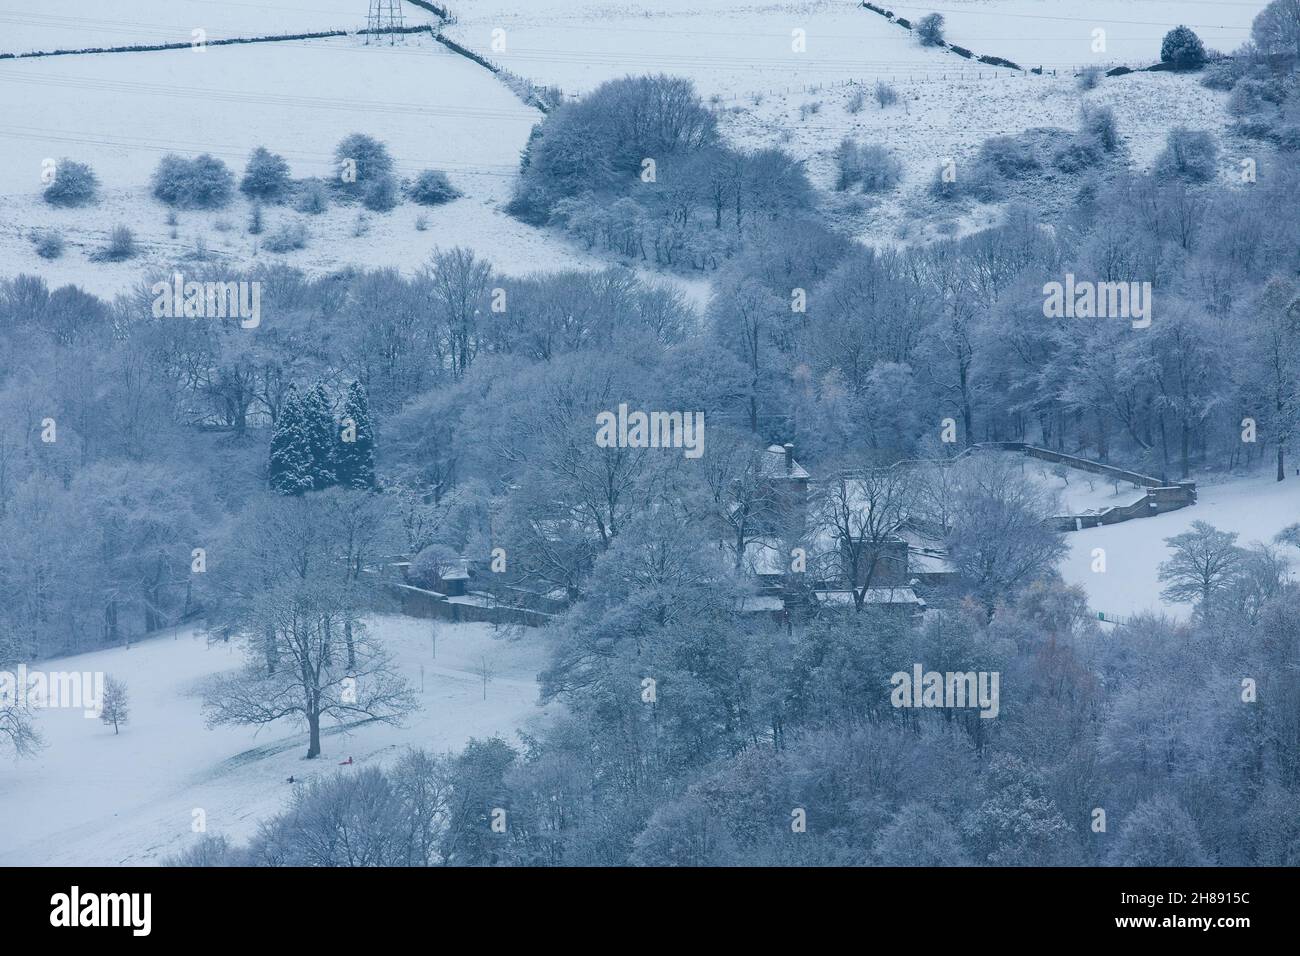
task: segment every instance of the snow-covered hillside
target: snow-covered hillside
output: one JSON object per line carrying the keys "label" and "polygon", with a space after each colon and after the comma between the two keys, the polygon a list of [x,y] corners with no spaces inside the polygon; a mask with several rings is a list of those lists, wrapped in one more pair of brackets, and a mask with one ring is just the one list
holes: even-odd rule
{"label": "snow-covered hillside", "polygon": [[[1195,521],[1205,521],[1221,530],[1239,534],[1238,545],[1246,546],[1256,542],[1270,543],[1277,532],[1300,519],[1300,483],[1293,479],[1278,483],[1265,468],[1260,474],[1198,485],[1198,502],[1192,506],[1153,517],[1070,533],[1066,538],[1071,550],[1059,569],[1067,581],[1084,587],[1095,610],[1124,617],[1143,611],[1165,612],[1184,617],[1191,611],[1190,605],[1170,604],[1161,600],[1157,566],[1171,556],[1164,539],[1188,530]],[[1105,573],[1092,571],[1095,548],[1105,549]],[[1287,548],[1293,567],[1300,564],[1300,552]]]}
{"label": "snow-covered hillside", "polygon": [[[365,0],[295,0],[264,2],[238,0],[121,0],[69,0],[37,5],[16,0],[0,0],[0,53],[78,49],[194,42],[194,30],[203,30],[207,40],[359,29],[366,27],[368,5]],[[403,4],[405,21],[411,25],[430,22],[437,18],[413,4]]]}
{"label": "snow-covered hillside", "polygon": [[[203,811],[207,832],[245,839],[261,819],[281,809],[292,791],[291,776],[300,781],[333,772],[350,756],[353,769],[389,763],[408,746],[439,752],[461,748],[470,737],[514,737],[514,731],[544,712],[538,705],[535,675],[543,660],[543,647],[535,630],[515,642],[494,635],[490,624],[457,625],[403,617],[382,617],[373,622],[376,633],[397,658],[399,671],[417,693],[421,707],[400,727],[377,724],[323,730],[323,755],[318,761],[305,761],[306,731],[287,722],[265,728],[205,728],[201,713],[200,686],[206,677],[238,666],[243,658],[232,645],[211,645],[190,629],[162,635],[132,646],[40,662],[43,671],[103,671],[127,685],[132,717],[119,733],[77,710],[53,709],[36,711],[46,746],[34,759],[6,763],[0,781],[0,866],[62,865],[103,866],[156,864],[198,839],[192,827],[195,809]],[[477,669],[486,654],[494,674],[484,693]]]}
{"label": "snow-covered hillside", "polygon": [[716,96],[728,101],[844,82],[851,79],[934,78],[979,69],[957,56],[922,48],[911,33],[845,0],[804,3],[749,4],[715,0],[698,4],[606,5],[541,4],[465,3],[450,5],[458,20],[445,32],[509,69],[536,82],[557,86],[571,94],[582,94],[606,80],[633,73],[662,72],[690,77],[705,98]]}
{"label": "snow-covered hillside", "polygon": [[[1210,48],[1231,53],[1249,38],[1252,20],[1266,5],[1265,0],[1231,0],[1189,3],[1178,0],[1090,0],[1085,4],[1063,0],[936,0],[932,3],[876,3],[912,21],[936,11],[944,17],[946,40],[977,52],[1008,58],[1026,68],[1074,70],[1084,66],[1124,64],[1141,68],[1159,60],[1160,42],[1165,33],[1180,23],[1191,27]],[[1104,31],[1104,38],[1093,35],[1096,30]]]}
{"label": "snow-covered hillside", "polygon": [[[199,54],[189,50],[0,61],[0,92],[7,104],[0,132],[7,162],[0,164],[0,254],[7,274],[37,273],[53,285],[71,282],[108,297],[133,287],[146,268],[169,268],[199,251],[242,267],[266,259],[318,272],[349,265],[415,270],[436,247],[468,246],[506,274],[608,265],[553,234],[527,226],[499,211],[510,193],[521,150],[540,113],[524,104],[489,72],[424,36],[407,36],[395,45],[368,45],[359,38],[218,47]],[[286,157],[296,177],[330,175],[335,144],[351,132],[364,132],[389,144],[400,177],[431,168],[444,171],[465,197],[434,209],[405,204],[385,215],[363,214],[364,229],[358,225],[359,206],[333,207],[321,216],[306,216],[284,206],[267,208],[265,233],[284,223],[304,223],[310,235],[306,249],[271,254],[245,229],[252,206],[241,196],[222,211],[179,213],[174,237],[166,208],[148,195],[148,180],[162,155],[211,153],[239,173],[253,148],[263,146]],[[42,162],[61,157],[90,162],[105,188],[99,204],[75,210],[52,208],[40,198]],[[123,263],[89,263],[88,256],[103,246],[111,229],[123,223],[134,230],[143,255]],[[38,259],[29,236],[37,226],[62,230],[70,250],[54,263]],[[690,283],[678,283],[698,303],[706,293]]]}

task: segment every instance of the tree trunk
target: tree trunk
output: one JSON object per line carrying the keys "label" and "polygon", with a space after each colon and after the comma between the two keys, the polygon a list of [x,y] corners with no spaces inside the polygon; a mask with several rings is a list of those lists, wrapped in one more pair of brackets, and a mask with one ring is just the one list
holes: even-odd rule
{"label": "tree trunk", "polygon": [[1283,481],[1285,477],[1284,450],[1282,443],[1279,441],[1277,447],[1277,462],[1276,481]]}
{"label": "tree trunk", "polygon": [[321,751],[320,740],[320,718],[319,713],[309,712],[307,716],[309,727],[309,748],[307,754],[307,759],[313,759],[319,756]]}
{"label": "tree trunk", "polygon": [[355,655],[355,647],[353,637],[352,621],[349,617],[345,622],[344,627],[344,634],[347,656],[347,665],[349,672],[355,671],[356,666]]}

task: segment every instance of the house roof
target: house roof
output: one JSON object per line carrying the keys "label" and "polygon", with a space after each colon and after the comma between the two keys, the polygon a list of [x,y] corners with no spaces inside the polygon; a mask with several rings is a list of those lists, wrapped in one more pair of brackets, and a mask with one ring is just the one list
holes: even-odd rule
{"label": "house roof", "polygon": [[785,460],[785,448],[778,444],[771,444],[766,450],[768,456],[765,460],[763,471],[765,475],[772,477],[787,477],[793,479],[806,479],[811,476],[796,460],[792,462],[792,467],[787,471]]}
{"label": "house roof", "polygon": [[[926,602],[919,597],[911,587],[875,587],[866,589],[863,603],[875,605],[913,605],[924,608]],[[820,604],[852,606],[854,603],[853,592],[849,590],[819,590],[814,592]]]}

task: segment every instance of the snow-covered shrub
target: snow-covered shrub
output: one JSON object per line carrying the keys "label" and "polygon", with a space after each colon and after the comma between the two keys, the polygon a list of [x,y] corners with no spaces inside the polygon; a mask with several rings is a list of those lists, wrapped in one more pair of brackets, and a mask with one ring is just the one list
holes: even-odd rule
{"label": "snow-covered shrub", "polygon": [[1244,58],[1231,57],[1223,57],[1209,64],[1200,79],[1200,83],[1207,88],[1222,91],[1229,91],[1245,74],[1246,69]]}
{"label": "snow-covered shrub", "polygon": [[1084,91],[1089,91],[1094,89],[1099,85],[1102,73],[1101,68],[1094,66],[1088,66],[1081,71],[1077,80],[1079,88]]}
{"label": "snow-covered shrub", "polygon": [[83,206],[95,200],[98,188],[98,180],[91,167],[85,164],[69,160],[59,160],[54,169],[55,178],[44,190],[43,197],[47,203],[58,206],[73,207]]}
{"label": "snow-covered shrub", "polygon": [[865,106],[866,92],[860,87],[855,87],[854,91],[849,100],[846,106],[847,112],[853,115],[860,113]]}
{"label": "snow-covered shrub", "polygon": [[1285,151],[1300,151],[1300,124],[1286,124],[1277,128],[1275,132],[1275,139],[1279,148]]}
{"label": "snow-covered shrub", "polygon": [[837,149],[836,158],[838,173],[836,188],[841,191],[859,183],[864,192],[883,192],[892,188],[902,179],[902,164],[884,148],[874,144],[857,145],[851,138],[845,138]]}
{"label": "snow-covered shrub", "polygon": [[1084,103],[1080,109],[1080,132],[1095,139],[1105,152],[1114,152],[1119,146],[1118,124],[1113,109],[1108,106],[1100,106]]}
{"label": "snow-covered shrub", "polygon": [[822,106],[821,101],[814,101],[800,105],[800,119],[805,120],[811,115],[815,115],[819,113]]}
{"label": "snow-covered shrub", "polygon": [[287,163],[281,156],[272,153],[263,147],[257,147],[253,152],[247,164],[244,176],[239,187],[240,191],[250,197],[270,201],[277,201],[285,195],[290,186],[290,170]]}
{"label": "snow-covered shrub", "polygon": [[1103,148],[1096,138],[1084,135],[1072,136],[1056,148],[1053,153],[1052,164],[1057,168],[1069,173],[1074,173],[1093,166],[1100,162],[1103,154]]}
{"label": "snow-covered shrub", "polygon": [[222,161],[205,153],[190,160],[170,153],[161,160],[152,180],[152,195],[168,205],[180,208],[203,209],[221,208],[229,202],[234,192],[235,181],[232,173]]}
{"label": "snow-covered shrub", "polygon": [[1287,95],[1287,91],[1280,77],[1264,76],[1248,76],[1240,80],[1233,89],[1228,101],[1228,109],[1233,115],[1240,116],[1268,111],[1284,102]]}
{"label": "snow-covered shrub", "polygon": [[873,95],[881,109],[883,109],[898,102],[898,94],[894,87],[889,84],[882,81],[878,81],[875,86]]}
{"label": "snow-covered shrub", "polygon": [[986,202],[998,200],[1001,196],[1000,179],[996,170],[985,160],[978,160],[950,166],[945,162],[939,165],[927,191],[932,198],[946,202],[975,199]]}
{"label": "snow-covered shrub", "polygon": [[1157,159],[1155,168],[1159,173],[1193,182],[1206,182],[1214,178],[1217,168],[1218,148],[1212,135],[1206,131],[1192,130],[1180,126],[1169,131],[1165,148]]}
{"label": "snow-covered shrub", "polygon": [[124,225],[119,225],[111,231],[108,244],[92,256],[93,261],[119,262],[131,259],[136,255],[137,251],[134,235],[131,230]]}
{"label": "snow-covered shrub", "polygon": [[283,223],[263,241],[263,247],[267,250],[274,253],[284,253],[305,248],[308,240],[308,231],[303,223]]}
{"label": "snow-covered shrub", "polygon": [[978,152],[978,160],[989,165],[1003,177],[1011,178],[1039,168],[1041,164],[1033,144],[1021,138],[1010,136],[999,136],[987,139]]}
{"label": "snow-covered shrub", "polygon": [[255,203],[250,214],[248,229],[249,235],[260,235],[264,230],[264,217],[262,207],[260,203]]}
{"label": "snow-covered shrub", "polygon": [[1266,140],[1272,140],[1276,135],[1273,123],[1268,119],[1258,116],[1248,116],[1232,125],[1232,132],[1236,135],[1247,139]]}
{"label": "snow-covered shrub", "polygon": [[926,46],[941,46],[945,43],[943,34],[944,24],[944,17],[937,13],[931,13],[920,19],[916,24],[915,31],[922,44]]}
{"label": "snow-covered shrub", "polygon": [[1160,54],[1161,62],[1168,63],[1176,69],[1198,69],[1206,63],[1206,53],[1203,43],[1196,33],[1186,26],[1179,25],[1167,33],[1163,39]]}
{"label": "snow-covered shrub", "polygon": [[299,212],[311,215],[319,215],[325,212],[329,206],[329,194],[323,183],[318,180],[310,180],[302,186],[295,208]]}
{"label": "snow-covered shrub", "polygon": [[399,201],[399,191],[397,182],[392,175],[385,175],[370,179],[363,188],[363,205],[369,210],[375,212],[388,212],[395,208]]}
{"label": "snow-covered shrub", "polygon": [[462,195],[452,184],[444,172],[430,169],[421,172],[409,189],[409,197],[419,205],[434,206],[450,202]]}
{"label": "snow-covered shrub", "polygon": [[50,229],[35,231],[31,237],[37,254],[43,259],[52,260],[59,258],[65,249],[65,240],[60,232]]}
{"label": "snow-covered shrub", "polygon": [[[394,174],[394,162],[385,145],[372,137],[359,133],[353,133],[342,139],[335,149],[335,159],[340,185],[362,184]],[[355,181],[350,177],[355,173]]]}

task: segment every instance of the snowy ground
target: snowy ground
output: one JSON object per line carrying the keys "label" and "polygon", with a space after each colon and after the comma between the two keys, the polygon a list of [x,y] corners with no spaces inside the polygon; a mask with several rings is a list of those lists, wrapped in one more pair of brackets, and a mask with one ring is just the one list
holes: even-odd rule
{"label": "snowy ground", "polygon": [[[1164,539],[1188,530],[1194,521],[1205,521],[1222,530],[1239,533],[1238,545],[1246,546],[1258,540],[1268,544],[1277,532],[1300,519],[1300,479],[1290,478],[1278,484],[1267,469],[1256,475],[1209,484],[1198,482],[1198,502],[1193,506],[1153,517],[1069,533],[1065,539],[1071,550],[1060,569],[1067,582],[1081,585],[1088,591],[1091,608],[1112,615],[1128,616],[1141,611],[1163,611],[1185,617],[1192,609],[1186,605],[1165,605],[1159,596],[1158,565],[1170,556]],[[1106,572],[1092,572],[1093,549],[1105,548]],[[1300,553],[1288,548],[1293,566],[1300,562]]]}
{"label": "snowy ground", "polygon": [[[588,255],[555,234],[524,225],[500,211],[509,196],[521,151],[540,113],[522,103],[488,71],[423,36],[411,36],[392,46],[368,46],[357,38],[221,47],[197,54],[190,50],[0,61],[0,93],[7,105],[0,124],[0,272],[41,274],[53,285],[74,282],[91,292],[110,296],[133,287],[148,268],[170,268],[200,251],[240,267],[268,258],[318,273],[347,265],[415,270],[436,247],[469,246],[505,274],[607,266],[610,260]],[[386,141],[403,177],[431,168],[444,170],[465,197],[433,210],[405,203],[389,214],[364,213],[359,206],[336,206],[321,216],[305,216],[287,207],[268,208],[262,238],[246,233],[250,204],[240,196],[224,211],[179,213],[174,238],[166,207],[149,197],[147,183],[162,154],[208,152],[226,161],[239,176],[251,150],[260,144],[288,159],[295,176],[329,175],[336,142],[357,130]],[[69,210],[52,209],[40,198],[42,162],[63,157],[90,162],[102,182],[103,199],[93,207]],[[143,251],[139,258],[120,263],[91,263],[89,259],[119,223],[132,228]],[[283,223],[305,223],[310,237],[304,250],[275,255],[261,248],[266,235]],[[60,229],[70,246],[61,259],[48,263],[35,255],[30,233],[35,227]],[[705,284],[673,280],[694,303],[705,299]],[[420,216],[428,228],[416,231]]]}
{"label": "snowy ground", "polygon": [[1146,488],[1127,482],[1113,483],[1105,476],[1082,470],[1059,465],[1021,455],[1022,474],[1035,481],[1054,496],[1059,503],[1059,514],[1078,515],[1099,512],[1108,508],[1129,505],[1141,499],[1146,493]]}
{"label": "snowy ground", "polygon": [[[205,811],[207,831],[241,839],[251,834],[258,821],[278,811],[291,793],[290,774],[299,780],[336,771],[349,755],[355,761],[344,773],[389,762],[410,745],[439,752],[463,747],[470,737],[514,736],[514,731],[542,714],[535,677],[545,659],[539,631],[530,630],[518,641],[493,636],[491,624],[454,624],[402,617],[382,617],[374,625],[423,705],[399,727],[372,725],[325,731],[321,759],[305,761],[306,729],[286,722],[267,728],[204,728],[197,689],[206,676],[237,666],[242,658],[233,646],[213,645],[189,630],[117,649],[40,662],[41,670],[103,671],[126,684],[131,702],[130,722],[118,734],[77,710],[39,710],[37,722],[48,746],[34,759],[6,761],[0,777],[0,865],[150,865],[185,848],[193,839],[194,809]],[[496,671],[485,692],[475,669],[485,653]],[[436,658],[430,635],[436,625]]]}
{"label": "snowy ground", "polygon": [[[813,183],[829,194],[836,185],[835,149],[843,138],[882,145],[904,166],[900,185],[880,198],[850,192],[831,196],[828,212],[860,240],[874,245],[928,240],[938,235],[964,234],[998,223],[1002,206],[977,204],[966,210],[939,208],[919,195],[946,157],[954,158],[958,175],[986,139],[1036,128],[1078,129],[1081,103],[1109,106],[1114,110],[1127,162],[1139,169],[1149,168],[1163,148],[1169,128],[1180,123],[1216,134],[1223,148],[1221,167],[1225,176],[1238,168],[1242,147],[1228,133],[1227,95],[1201,87],[1195,77],[1168,73],[1144,73],[1106,79],[1093,91],[1082,93],[1073,74],[1038,75],[986,70],[948,73],[941,77],[913,79],[901,76],[890,83],[900,95],[898,103],[882,109],[869,96],[875,82],[864,84],[866,103],[857,114],[850,109],[859,86],[833,86],[810,92],[773,95],[732,105],[722,114],[721,127],[729,141],[754,148],[774,144],[804,161]],[[1058,176],[1060,189],[1077,190],[1078,177]]]}
{"label": "snowy ground", "polygon": [[[932,3],[888,2],[875,3],[913,21],[935,11],[945,16],[945,39],[979,54],[990,54],[1012,60],[1026,69],[1041,66],[1047,69],[1074,70],[1084,66],[1125,64],[1139,68],[1158,61],[1161,40],[1167,31],[1180,24],[1192,27],[1208,48],[1230,53],[1247,40],[1253,19],[1266,5],[1266,0],[1117,0],[1007,0],[936,0]],[[1094,30],[1104,30],[1105,49],[1094,50]]]}
{"label": "snowy ground", "polygon": [[[18,0],[0,0],[0,52],[15,53],[43,50],[191,43],[194,29],[204,30],[208,40],[229,38],[359,29],[365,28],[368,9],[367,0],[168,0],[161,4],[156,0],[62,0],[39,4]],[[433,15],[411,4],[402,4],[407,25],[433,22]]]}
{"label": "snowy ground", "polygon": [[[629,74],[663,72],[692,78],[705,99],[718,96],[724,103],[856,79],[925,78],[979,70],[958,56],[922,48],[911,33],[857,6],[852,0],[818,0],[814,2],[749,3],[720,0],[598,4],[542,2],[522,5],[492,0],[450,2],[457,21],[446,33],[521,76],[579,95],[603,82]],[[804,31],[804,50],[795,50],[794,30]]]}

